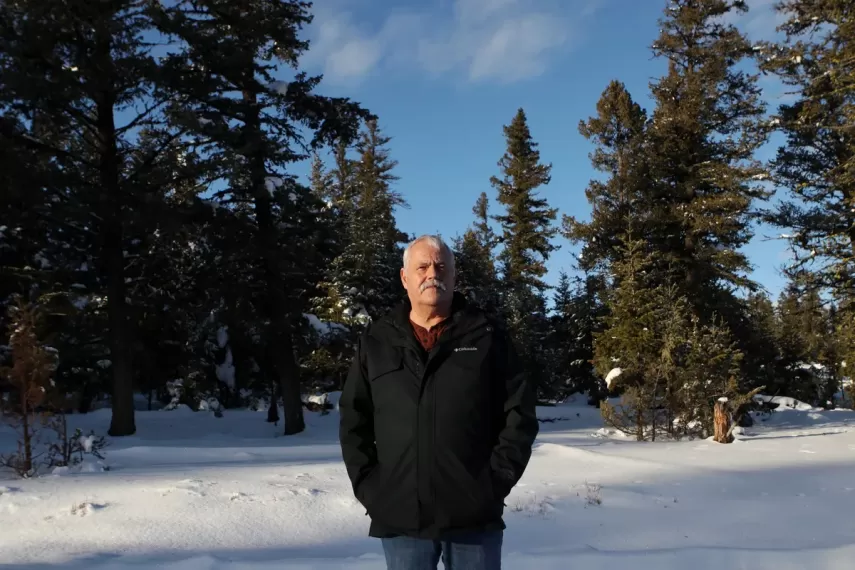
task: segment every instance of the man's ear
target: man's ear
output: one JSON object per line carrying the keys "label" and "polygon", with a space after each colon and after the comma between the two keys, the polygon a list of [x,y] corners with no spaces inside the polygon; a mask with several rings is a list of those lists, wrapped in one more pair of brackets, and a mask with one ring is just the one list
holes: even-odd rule
{"label": "man's ear", "polygon": [[406,290],[407,286],[407,280],[404,268],[400,268],[400,276],[402,284],[402,285]]}

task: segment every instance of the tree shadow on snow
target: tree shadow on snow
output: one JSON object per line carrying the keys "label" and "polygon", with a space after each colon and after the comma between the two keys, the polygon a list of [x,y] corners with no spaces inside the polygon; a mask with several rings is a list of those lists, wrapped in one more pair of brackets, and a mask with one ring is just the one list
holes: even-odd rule
{"label": "tree shadow on snow", "polygon": [[[592,556],[613,557],[596,568],[621,568],[665,552],[695,551],[709,549],[719,552],[738,551],[786,552],[847,547],[855,544],[855,519],[848,515],[855,509],[855,461],[812,463],[811,456],[805,456],[805,464],[782,466],[726,466],[728,451],[722,445],[721,464],[704,467],[660,464],[660,468],[607,475],[601,483],[585,472],[591,468],[558,459],[553,466],[581,484],[572,485],[565,479],[530,495],[525,488],[517,488],[508,500],[504,553],[564,552],[567,568],[575,567],[574,559],[587,560]],[[37,563],[13,565],[21,570],[66,569],[115,569],[236,570],[245,566],[258,570],[272,568],[383,570],[380,541],[352,534],[324,543],[297,546],[175,550],[163,549],[127,554],[105,550],[57,564]],[[46,536],[38,547],[56,551]],[[272,521],[256,520],[251,522],[267,529]],[[288,527],[281,528],[284,543],[290,539]]]}
{"label": "tree shadow on snow", "polygon": [[[189,550],[158,550],[136,554],[126,554],[118,552],[101,552],[74,558],[62,563],[33,563],[15,564],[10,567],[22,570],[49,570],[53,569],[72,570],[97,569],[147,570],[157,568],[174,568],[178,570],[200,570],[238,568],[248,565],[281,568],[283,563],[307,564],[306,568],[314,567],[314,562],[325,562],[324,568],[336,568],[341,564],[355,562],[360,559],[379,569],[385,568],[379,541],[366,538],[303,546],[265,548]],[[6,564],[0,563],[0,568],[5,568]]]}

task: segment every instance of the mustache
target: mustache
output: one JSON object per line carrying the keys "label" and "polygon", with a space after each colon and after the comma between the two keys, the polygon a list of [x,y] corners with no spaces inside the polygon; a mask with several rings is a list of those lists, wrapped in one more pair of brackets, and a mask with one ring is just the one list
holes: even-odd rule
{"label": "mustache", "polygon": [[443,291],[448,290],[444,282],[438,279],[431,278],[422,283],[419,289],[421,293],[429,287],[435,287]]}

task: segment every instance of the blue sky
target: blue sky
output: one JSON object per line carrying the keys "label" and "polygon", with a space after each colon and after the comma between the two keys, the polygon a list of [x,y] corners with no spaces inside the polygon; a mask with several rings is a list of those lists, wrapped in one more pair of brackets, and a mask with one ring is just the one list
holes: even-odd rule
{"label": "blue sky", "polygon": [[[313,43],[301,64],[310,72],[325,74],[320,92],[353,97],[379,116],[381,128],[393,138],[389,148],[399,162],[397,187],[411,206],[396,213],[401,229],[414,234],[438,232],[449,239],[463,232],[473,219],[471,208],[480,192],[486,191],[496,214],[499,208],[488,178],[498,172],[497,162],[505,149],[502,130],[520,106],[525,109],[534,138],[539,143],[543,161],[553,163],[552,181],[540,194],[561,211],[586,219],[590,211],[583,190],[594,173],[587,158],[592,146],[578,134],[578,123],[594,113],[597,99],[611,79],[623,80],[637,101],[650,111],[649,82],[664,73],[664,63],[651,57],[649,46],[658,34],[657,22],[666,0],[316,0],[315,20],[306,33]],[[762,239],[777,233],[762,227],[746,251],[755,267],[754,278],[776,296],[783,282],[778,270],[786,258],[784,242]],[[755,40],[773,37],[776,20],[771,0],[748,0],[752,12],[735,22]],[[561,247],[550,259],[548,280],[553,282],[561,269],[570,270],[574,248],[560,236],[554,242]],[[780,103],[779,88],[769,80],[771,106]],[[771,145],[762,158],[772,155]]]}

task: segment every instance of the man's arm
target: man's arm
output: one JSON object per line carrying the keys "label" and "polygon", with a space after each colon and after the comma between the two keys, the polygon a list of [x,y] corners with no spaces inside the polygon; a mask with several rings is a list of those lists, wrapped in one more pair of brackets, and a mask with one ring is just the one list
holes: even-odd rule
{"label": "man's arm", "polygon": [[355,494],[359,499],[360,495],[358,488],[376,464],[377,458],[374,430],[373,405],[362,352],[362,338],[359,338],[356,350],[339,402],[340,420],[339,436],[343,459]]}
{"label": "man's arm", "polygon": [[536,397],[535,392],[512,343],[506,331],[502,331],[498,336],[500,340],[497,352],[498,365],[496,369],[501,379],[500,389],[502,408],[498,440],[493,450],[491,461],[494,489],[497,499],[504,499],[522,476],[531,456],[532,446],[539,430],[539,426],[536,415]]}

